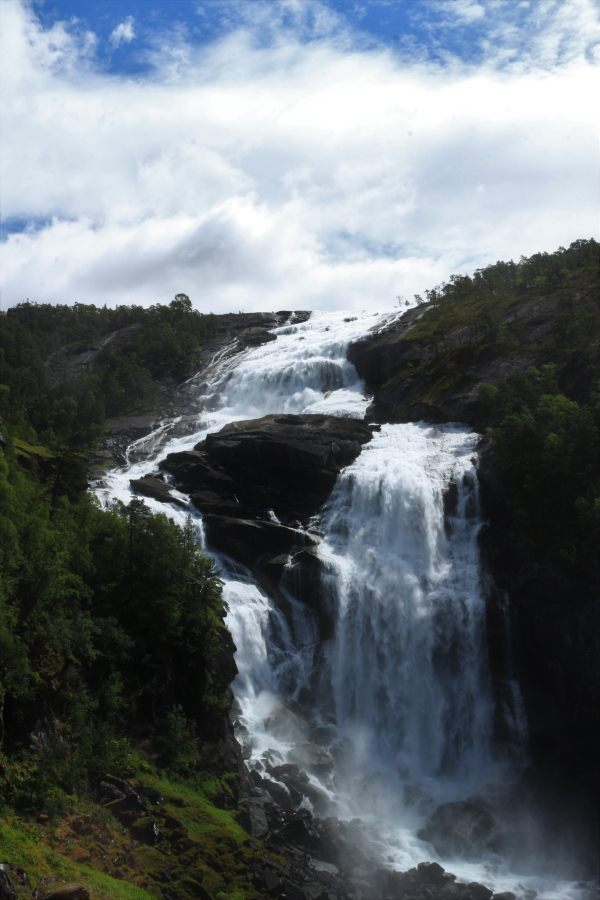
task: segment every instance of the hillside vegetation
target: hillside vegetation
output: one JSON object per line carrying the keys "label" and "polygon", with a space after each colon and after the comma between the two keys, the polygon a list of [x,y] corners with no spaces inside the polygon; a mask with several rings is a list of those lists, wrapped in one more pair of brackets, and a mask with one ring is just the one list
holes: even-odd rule
{"label": "hillside vegetation", "polygon": [[227,884],[229,897],[259,898],[264,892],[247,881],[250,865],[265,869],[264,848],[250,839],[238,820],[239,775],[218,763],[232,697],[229,685],[236,673],[233,642],[222,621],[226,611],[214,562],[199,550],[191,518],[182,530],[163,514],[154,514],[138,499],[103,510],[83,489],[76,457],[57,457],[37,446],[27,459],[5,443],[0,448],[0,861],[10,865],[20,896],[31,896],[22,869],[34,888],[42,878],[83,883],[95,898],[138,900],[167,894],[174,900],[219,897]]}
{"label": "hillside vegetation", "polygon": [[[0,718],[0,740],[9,768],[18,773],[11,796],[16,807],[33,812],[45,811],[49,795],[80,794],[106,772],[131,767],[132,740],[151,736],[164,761],[176,771],[184,771],[193,763],[197,736],[208,731],[213,708],[226,711],[229,683],[236,671],[230,663],[224,684],[215,673],[222,665],[222,649],[232,642],[221,621],[226,612],[213,562],[197,548],[192,520],[182,530],[163,514],[154,514],[138,499],[103,510],[86,494],[64,494],[54,468],[46,476],[24,471],[13,459],[0,457]],[[31,734],[38,728],[52,735],[30,755]]]}
{"label": "hillside vegetation", "polygon": [[[117,306],[114,310],[76,302],[74,306],[22,303],[0,314],[0,415],[14,436],[33,444],[39,439],[43,445],[58,440],[75,440],[88,442],[101,435],[106,418],[149,409],[155,406],[160,396],[159,379],[163,386],[181,381],[194,372],[195,353],[202,343],[216,335],[221,327],[219,317],[194,311],[187,295],[180,294],[169,304],[149,307]],[[83,360],[87,363],[82,371],[74,371],[73,361]]]}

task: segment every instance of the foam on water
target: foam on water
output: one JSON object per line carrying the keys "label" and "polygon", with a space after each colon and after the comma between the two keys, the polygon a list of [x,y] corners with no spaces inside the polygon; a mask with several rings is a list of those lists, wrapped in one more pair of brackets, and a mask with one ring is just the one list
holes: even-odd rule
{"label": "foam on water", "polygon": [[[333,780],[310,778],[338,803],[339,816],[359,816],[373,824],[373,843],[381,859],[402,870],[438,855],[416,835],[426,813],[442,800],[465,798],[482,783],[503,776],[490,752],[492,701],[484,632],[484,604],[479,577],[477,533],[481,525],[475,470],[477,436],[461,425],[429,426],[419,423],[383,426],[354,463],[341,474],[319,525],[326,535],[319,549],[324,566],[323,589],[336,621],[335,640],[320,642],[315,614],[293,596],[293,580],[287,572],[280,588],[285,607],[274,604],[244,567],[206,547],[220,563],[239,673],[233,686],[252,745],[252,762],[270,747],[287,759],[294,735],[274,734],[269,725],[282,697],[298,697],[306,688],[325,709],[332,710],[344,762]],[[385,325],[400,313],[393,310],[375,314],[314,313],[307,322],[273,329],[277,340],[232,356],[222,351],[208,368],[185,385],[199,406],[195,432],[172,438],[163,427],[130,447],[128,465],[108,477],[96,493],[107,504],[114,496],[128,503],[132,496],[129,481],[151,471],[165,454],[191,448],[203,437],[230,422],[275,413],[318,413],[363,417],[369,402],[362,382],[346,358],[348,344]],[[509,861],[492,855],[477,862],[441,861],[464,881],[480,881],[525,898],[527,889],[548,900],[581,896],[575,885],[549,877],[513,875]],[[169,514],[183,526],[187,513],[195,519],[199,544],[205,546],[201,515],[190,506],[188,511],[147,498],[148,506]],[[512,683],[515,745],[524,745],[527,731],[517,682]],[[444,510],[444,492],[455,483],[454,498]]]}

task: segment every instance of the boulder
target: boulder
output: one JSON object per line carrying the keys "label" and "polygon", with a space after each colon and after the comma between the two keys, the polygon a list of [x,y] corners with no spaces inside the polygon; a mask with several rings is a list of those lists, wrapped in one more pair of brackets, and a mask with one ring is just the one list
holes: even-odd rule
{"label": "boulder", "polygon": [[441,886],[446,884],[450,878],[454,881],[454,876],[448,876],[443,868],[439,863],[433,862],[422,862],[417,865],[417,870],[419,881],[425,884],[429,884]]}
{"label": "boulder", "polygon": [[262,753],[262,759],[270,764],[277,765],[281,762],[283,762],[283,757],[281,753],[274,749],[270,748]]}
{"label": "boulder", "polygon": [[265,813],[263,797],[252,797],[239,803],[238,808],[241,812],[240,819],[240,824],[254,837],[263,840],[268,833],[269,827]]}
{"label": "boulder", "polygon": [[302,795],[290,790],[287,785],[279,781],[274,781],[268,778],[264,778],[255,770],[252,771],[252,781],[255,786],[267,792],[273,801],[282,809],[291,809],[302,801]]}
{"label": "boulder", "polygon": [[228,470],[232,468],[280,473],[286,480],[304,484],[307,476],[315,483],[324,484],[331,488],[339,471],[359,455],[362,445],[372,438],[372,432],[361,420],[319,415],[270,415],[257,420],[248,420],[227,425],[217,433],[208,435],[195,449],[206,451],[212,463]]}
{"label": "boulder", "polygon": [[140,786],[138,789],[138,794],[148,799],[152,805],[160,806],[164,804],[164,799],[160,792],[154,788],[146,786]]}
{"label": "boulder", "polygon": [[111,799],[109,800],[120,800],[125,798],[126,794],[120,790],[112,784],[102,781],[100,784],[100,790],[103,796]]}
{"label": "boulder", "polygon": [[282,779],[284,777],[288,777],[299,778],[300,770],[299,765],[286,763],[280,765],[272,766],[268,766],[267,770],[269,774],[278,779]]}
{"label": "boulder", "polygon": [[280,740],[289,741],[300,740],[306,735],[307,725],[300,716],[297,711],[297,705],[288,700],[282,700],[276,705],[264,720],[264,727],[272,735]]}
{"label": "boulder", "polygon": [[140,814],[146,811],[146,806],[141,798],[136,793],[132,793],[122,798],[113,800],[107,803],[103,804],[104,808],[108,810],[115,815],[119,816],[123,812],[131,812]]}
{"label": "boulder", "polygon": [[247,564],[251,564],[259,556],[266,553],[273,554],[289,552],[294,544],[300,542],[304,536],[294,529],[268,521],[261,521],[211,515],[206,515],[204,519],[208,539],[216,548],[228,553],[237,559]]}
{"label": "boulder", "polygon": [[34,900],[44,900],[48,893],[56,889],[56,886],[65,884],[66,883],[55,877],[47,875],[42,877],[33,892]]}
{"label": "boulder", "polygon": [[499,828],[494,817],[488,810],[466,801],[458,801],[439,805],[418,833],[419,838],[432,844],[437,852],[443,856],[479,857],[488,849],[494,849],[500,836]]}
{"label": "boulder", "polygon": [[218,489],[232,487],[233,479],[224,472],[217,470],[212,466],[206,453],[195,451],[180,451],[182,452],[171,453],[159,463],[159,468],[173,474],[178,481],[182,483],[184,492],[190,492],[201,485]]}
{"label": "boulder", "polygon": [[150,817],[139,818],[131,827],[130,830],[132,837],[150,846],[156,845],[161,838],[158,826],[154,818]]}
{"label": "boulder", "polygon": [[304,890],[296,884],[285,877],[282,882],[283,894],[288,900],[307,900],[307,896]]}
{"label": "boulder", "polygon": [[234,498],[229,495],[212,490],[198,491],[191,493],[190,499],[196,508],[206,515],[211,514],[219,516],[243,518],[251,518],[253,513],[253,508],[242,504]]}
{"label": "boulder", "polygon": [[145,476],[139,479],[130,479],[130,484],[135,493],[138,493],[166,503],[173,503],[183,508],[187,508],[187,502],[172,495],[173,486],[167,484],[159,478],[152,476]]}
{"label": "boulder", "polygon": [[405,872],[379,870],[376,877],[377,887],[383,896],[390,896],[412,900],[450,900],[454,898],[462,900],[491,900],[493,891],[483,885],[474,882],[467,884],[456,882],[456,876],[447,872],[436,862],[423,862]]}
{"label": "boulder", "polygon": [[[263,552],[273,558],[288,552],[292,544],[311,544],[310,538],[291,541],[281,531],[278,539],[273,528],[303,524],[307,526],[327,498],[341,469],[357,457],[363,444],[372,437],[372,428],[358,419],[313,415],[270,415],[260,419],[231,423],[215,434],[210,434],[191,451],[169,454],[158,467],[173,474],[182,492],[190,493],[192,502],[208,517],[265,522],[274,527],[268,532],[251,534],[247,526],[243,536],[238,535],[234,540],[219,533],[224,530],[231,533],[231,526],[213,522],[215,533],[214,541],[221,540],[220,548],[246,563]],[[150,487],[164,497],[165,489],[154,484]],[[139,490],[149,489],[147,485],[140,485]]]}
{"label": "boulder", "polygon": [[300,795],[308,799],[312,805],[315,812],[319,815],[326,815],[330,810],[332,803],[326,791],[317,785],[299,778],[282,779],[290,790],[294,790]]}
{"label": "boulder", "polygon": [[269,577],[275,584],[279,584],[283,570],[289,561],[290,557],[289,553],[283,553],[275,556],[268,556],[260,560],[260,567]]}
{"label": "boulder", "polygon": [[463,885],[457,885],[461,891],[461,895],[467,900],[490,900],[493,896],[493,891],[481,884],[476,882],[471,882],[466,885],[466,890]]}
{"label": "boulder", "polygon": [[316,744],[309,742],[297,743],[289,753],[289,758],[304,768],[317,774],[324,774],[330,771],[334,766],[334,760],[329,751]]}
{"label": "boulder", "polygon": [[262,886],[267,893],[272,896],[278,896],[281,883],[279,876],[272,872],[267,871],[262,874],[261,878]]}
{"label": "boulder", "polygon": [[282,836],[285,841],[299,846],[306,850],[319,853],[321,845],[321,834],[317,824],[313,822],[313,817],[309,810],[305,809],[301,809],[287,813],[284,826],[282,829]]}
{"label": "boulder", "polygon": [[45,894],[45,900],[89,900],[90,895],[88,889],[83,885],[79,883],[62,884]]}

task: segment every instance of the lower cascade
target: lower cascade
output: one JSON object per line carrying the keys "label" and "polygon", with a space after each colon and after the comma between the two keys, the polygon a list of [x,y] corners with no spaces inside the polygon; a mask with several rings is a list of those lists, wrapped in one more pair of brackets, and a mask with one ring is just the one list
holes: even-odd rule
{"label": "lower cascade", "polygon": [[[489,756],[490,700],[486,663],[482,599],[480,595],[476,538],[480,522],[472,457],[477,439],[460,429],[403,425],[383,427],[381,434],[340,478],[323,524],[326,537],[321,548],[328,572],[324,577],[337,620],[332,672],[337,714],[346,731],[356,729],[357,739],[368,739],[381,762],[393,765],[408,779],[445,776],[466,779],[485,770]],[[444,515],[444,492],[452,478],[453,504]]]}
{"label": "lower cascade", "polygon": [[[459,424],[411,424],[377,426],[357,457],[342,469],[323,508],[308,521],[284,522],[294,530],[292,551],[270,562],[277,578],[211,547],[202,515],[183,491],[171,490],[169,507],[150,497],[146,502],[183,523],[189,513],[195,520],[199,541],[218,559],[230,612],[226,620],[236,645],[235,730],[254,784],[286,808],[306,808],[321,817],[335,816],[362,830],[365,851],[389,868],[403,871],[425,861],[440,862],[464,882],[478,882],[522,898],[584,897],[576,886],[528,863],[523,850],[529,839],[510,818],[511,788],[527,760],[527,739],[517,682],[510,680],[511,703],[502,712],[511,740],[493,742],[500,706],[495,699],[487,658],[485,600],[477,538],[482,524],[476,475],[478,435]],[[271,415],[319,414],[363,419],[369,402],[363,384],[346,358],[348,344],[385,325],[397,312],[378,314],[313,313],[307,321],[290,320],[271,332],[277,339],[232,355],[223,354],[184,387],[199,407],[193,432],[175,438],[160,430],[129,447],[129,464],[96,489],[103,502],[131,499],[130,483],[153,471],[166,454],[186,451],[230,423]],[[281,522],[277,511],[265,507],[264,521]]]}

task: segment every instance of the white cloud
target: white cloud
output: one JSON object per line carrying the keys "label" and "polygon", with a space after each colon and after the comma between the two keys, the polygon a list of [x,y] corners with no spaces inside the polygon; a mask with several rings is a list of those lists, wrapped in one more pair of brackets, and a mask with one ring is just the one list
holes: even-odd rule
{"label": "white cloud", "polygon": [[481,18],[485,15],[485,8],[476,0],[454,0],[452,7],[452,14],[463,22],[471,23]]}
{"label": "white cloud", "polygon": [[468,42],[471,55],[480,54],[487,64],[520,72],[545,69],[549,70],[573,61],[585,59],[598,61],[598,51],[600,44],[600,18],[596,0],[538,0],[534,3],[499,0],[432,0],[431,4],[423,5],[429,14],[433,5],[438,14],[433,17],[417,11],[416,17],[423,20],[438,40],[448,26],[455,31],[462,26],[478,25],[476,29],[470,29],[465,32],[464,41]]}
{"label": "white cloud", "polygon": [[[455,272],[591,236],[597,230],[597,200],[591,187],[598,173],[596,125],[590,100],[598,86],[597,71],[584,51],[552,69],[500,70],[489,64],[470,69],[455,62],[443,71],[423,63],[403,62],[385,49],[352,49],[324,13],[319,39],[303,44],[271,22],[276,38],[266,45],[256,42],[251,21],[211,46],[198,49],[172,37],[153,51],[154,73],[144,80],[99,74],[91,67],[89,42],[75,40],[62,28],[43,33],[29,6],[5,3],[5,76],[11,83],[4,103],[4,133],[11,135],[2,155],[3,215],[41,223],[3,241],[3,302],[11,305],[27,297],[38,302],[167,303],[177,290],[187,292],[201,308],[214,311],[290,308],[363,308],[393,304],[396,294],[413,295]],[[256,5],[247,14],[264,18],[270,5]],[[293,3],[286,8],[301,18],[304,5]]]}
{"label": "white cloud", "polygon": [[123,41],[127,43],[131,42],[135,36],[135,33],[133,27],[134,19],[132,16],[128,16],[125,21],[119,24],[112,32],[109,38],[114,47],[118,47]]}

